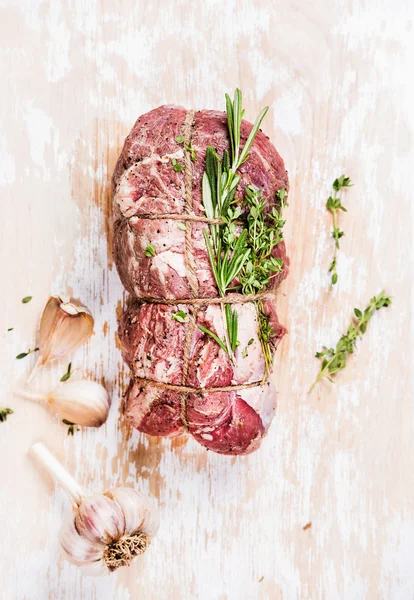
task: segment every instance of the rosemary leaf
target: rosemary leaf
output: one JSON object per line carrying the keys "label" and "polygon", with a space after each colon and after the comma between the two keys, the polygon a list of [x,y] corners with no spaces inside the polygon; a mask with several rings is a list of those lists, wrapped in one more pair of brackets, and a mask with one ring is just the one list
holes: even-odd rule
{"label": "rosemary leaf", "polygon": [[227,349],[223,341],[213,332],[207,328],[204,327],[200,325],[198,325],[198,327],[202,332],[211,336],[219,345],[226,353],[228,353]]}

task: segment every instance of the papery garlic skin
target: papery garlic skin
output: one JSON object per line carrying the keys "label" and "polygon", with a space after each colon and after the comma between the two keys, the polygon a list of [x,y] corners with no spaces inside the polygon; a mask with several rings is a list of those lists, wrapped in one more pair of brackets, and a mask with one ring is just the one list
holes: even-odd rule
{"label": "papery garlic skin", "polygon": [[48,402],[52,409],[65,419],[80,426],[93,427],[100,427],[107,419],[111,403],[109,395],[106,389],[99,383],[87,380],[65,382],[47,395]]}
{"label": "papery garlic skin", "polygon": [[48,300],[42,315],[39,330],[39,340],[38,345],[40,349],[37,363],[28,380],[29,382],[38,370],[45,364],[64,357],[75,350],[89,339],[93,332],[94,320],[88,308],[82,304],[80,300],[72,298],[63,299],[58,296],[51,296]]}
{"label": "papery garlic skin", "polygon": [[103,494],[95,494],[85,497],[76,509],[75,513],[62,528],[60,541],[65,556],[73,563],[82,568],[83,574],[94,575],[100,575],[107,574],[121,566],[129,565],[134,557],[144,552],[158,529],[158,514],[154,506],[141,494],[132,488],[122,487],[113,489]]}
{"label": "papery garlic skin", "polygon": [[157,533],[159,526],[159,519],[158,512],[149,500],[139,492],[133,488],[125,487],[117,487],[105,492],[105,495],[114,500],[119,504],[123,511],[125,518],[125,529],[130,533],[134,533],[142,529],[152,537]]}

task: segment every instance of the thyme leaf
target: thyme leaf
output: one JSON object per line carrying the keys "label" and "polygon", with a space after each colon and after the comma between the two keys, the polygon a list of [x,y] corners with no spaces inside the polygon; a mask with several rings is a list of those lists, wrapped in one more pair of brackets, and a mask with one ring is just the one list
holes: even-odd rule
{"label": "thyme leaf", "polygon": [[384,307],[388,307],[391,303],[391,298],[382,291],[378,297],[373,297],[364,311],[354,307],[354,314],[357,320],[351,323],[348,328],[347,333],[342,335],[337,344],[335,349],[325,347],[314,355],[321,360],[321,368],[316,378],[309,391],[312,391],[315,386],[322,378],[326,378],[333,382],[332,376],[346,367],[348,355],[353,354],[357,341],[366,331],[368,323],[375,311]]}
{"label": "thyme leaf", "polygon": [[144,255],[149,258],[150,258],[156,255],[156,253],[155,249],[151,243],[149,243],[146,248],[144,252]]}
{"label": "thyme leaf", "polygon": [[31,301],[32,300],[32,296],[28,296],[24,297],[21,301],[24,305],[25,304]]}
{"label": "thyme leaf", "polygon": [[8,416],[14,413],[14,412],[12,409],[8,408],[2,408],[4,409],[0,409],[0,422],[2,422],[6,421]]}
{"label": "thyme leaf", "polygon": [[183,311],[178,311],[172,315],[172,319],[176,320],[177,322],[184,323],[187,316],[187,313]]}
{"label": "thyme leaf", "polygon": [[180,163],[179,164],[175,158],[173,158],[172,161],[172,166],[174,171],[179,172],[183,170],[184,169],[184,165]]}
{"label": "thyme leaf", "polygon": [[29,355],[30,354],[39,351],[39,348],[35,348],[34,350],[30,350],[30,349],[26,352],[21,353],[16,356],[16,359],[22,359]]}
{"label": "thyme leaf", "polygon": [[[69,421],[65,419],[63,419],[62,421],[66,426],[67,424],[68,428],[67,435],[70,436],[74,436],[75,428],[76,424]],[[76,431],[79,431],[80,429],[81,428],[77,427]]]}
{"label": "thyme leaf", "polygon": [[72,373],[71,372],[72,363],[70,362],[68,366],[67,371],[60,379],[61,382],[67,381],[70,377]]}

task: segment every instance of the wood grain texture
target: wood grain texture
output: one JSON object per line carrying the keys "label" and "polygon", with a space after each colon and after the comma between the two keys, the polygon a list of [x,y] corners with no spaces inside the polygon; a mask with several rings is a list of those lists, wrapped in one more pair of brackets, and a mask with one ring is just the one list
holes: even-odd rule
{"label": "wood grain texture", "polygon": [[[284,599],[408,600],[414,597],[413,369],[412,222],[413,160],[413,6],[411,0],[254,0],[161,1],[63,0],[1,0],[0,23],[2,100],[0,149],[1,221],[1,402],[16,412],[0,425],[1,487],[0,595],[6,600],[185,599],[217,600]],[[247,117],[252,119],[266,103],[272,107],[264,127],[285,159],[292,180],[286,237],[292,265],[290,276],[278,292],[278,311],[289,332],[278,350],[275,376],[279,391],[277,416],[260,451],[246,458],[222,457],[206,451],[191,440],[157,440],[130,431],[118,419],[119,400],[128,377],[115,342],[117,314],[126,300],[110,256],[110,177],[125,136],[139,115],[165,102],[200,108],[223,107],[223,95],[238,85],[244,90]],[[63,492],[37,470],[26,455],[29,445],[42,439],[85,485],[98,490],[126,482],[156,496],[161,514],[160,534],[142,560],[106,579],[87,579],[59,556],[57,531],[69,505]],[[114,397],[109,422],[99,431],[80,431],[71,439],[62,424],[44,409],[12,396],[13,387],[27,376],[32,358],[16,361],[15,355],[33,346],[38,319],[48,294],[67,291],[81,297],[96,316],[95,336],[72,359],[78,374],[103,380]],[[347,326],[354,306],[361,306],[383,288],[394,297],[392,307],[376,315],[354,358],[335,386],[322,382],[311,396],[306,392],[319,367],[312,355],[323,344],[333,344]],[[347,212],[340,216],[345,233],[339,258],[339,284],[330,293],[327,271],[332,252],[331,223],[324,206],[332,180],[344,170],[356,184],[346,194]],[[40,374],[35,383],[43,389],[57,382],[68,366],[66,361]],[[34,299],[24,306],[19,300],[30,293]]]}

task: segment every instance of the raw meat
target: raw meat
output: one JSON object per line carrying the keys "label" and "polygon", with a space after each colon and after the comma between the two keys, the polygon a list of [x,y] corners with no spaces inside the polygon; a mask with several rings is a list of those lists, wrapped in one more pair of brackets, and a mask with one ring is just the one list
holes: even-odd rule
{"label": "raw meat", "polygon": [[[132,377],[123,402],[124,414],[138,430],[151,435],[172,436],[188,432],[206,448],[224,454],[246,454],[258,448],[274,415],[276,392],[271,380],[260,386],[241,389],[212,391],[210,388],[236,386],[262,381],[264,373],[264,361],[258,333],[258,319],[255,304],[251,302],[231,305],[237,310],[239,325],[238,339],[240,343],[235,352],[236,365],[214,339],[200,330],[198,324],[216,332],[221,339],[224,335],[222,311],[218,304],[188,304],[190,298],[217,298],[218,292],[210,266],[203,235],[206,224],[201,221],[181,221],[164,215],[180,215],[188,213],[203,217],[201,181],[205,166],[206,146],[213,146],[220,156],[229,146],[226,113],[207,110],[191,113],[180,107],[162,106],[139,118],[126,140],[113,175],[114,203],[114,257],[122,283],[132,297],[132,302],[120,321],[119,334],[124,359],[132,370]],[[288,190],[288,178],[283,161],[267,137],[260,130],[253,143],[247,160],[238,171],[241,178],[237,194],[241,198],[245,186],[250,184],[262,189],[269,206],[274,205],[276,192],[281,189]],[[272,297],[262,302],[273,331],[272,340],[275,348],[286,331],[277,318]],[[283,270],[270,283],[274,289],[287,274],[288,262],[284,241],[276,246],[273,254],[283,260]],[[182,144],[175,141],[184,131],[190,132],[190,144],[195,154],[194,162],[189,161]],[[191,229],[191,257],[195,278],[191,284],[184,224]],[[241,130],[241,147],[246,140],[252,125],[243,120]],[[187,315],[181,323],[172,317],[179,310]],[[174,164],[187,165],[181,170],[174,170]],[[177,300],[176,304],[162,304],[163,300]],[[186,344],[189,349],[188,361],[184,360]],[[182,385],[196,390],[179,391]],[[162,388],[160,381],[171,386]],[[207,393],[198,388],[209,388]]]}

